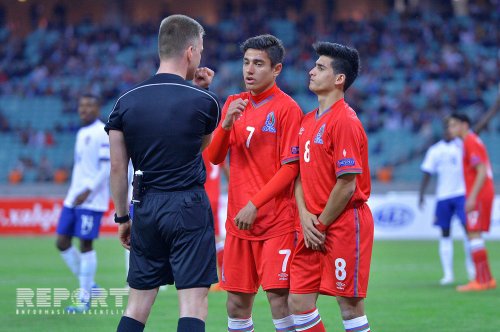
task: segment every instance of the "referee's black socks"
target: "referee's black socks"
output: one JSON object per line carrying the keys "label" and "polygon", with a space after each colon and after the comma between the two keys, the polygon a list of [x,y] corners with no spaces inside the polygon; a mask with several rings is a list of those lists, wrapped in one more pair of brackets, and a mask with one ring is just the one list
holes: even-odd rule
{"label": "referee's black socks", "polygon": [[117,332],[143,332],[145,325],[142,323],[132,318],[126,316],[122,316],[118,326],[117,328]]}
{"label": "referee's black socks", "polygon": [[183,317],[178,320],[178,323],[177,332],[204,332],[205,330],[205,322],[199,319],[191,317]]}

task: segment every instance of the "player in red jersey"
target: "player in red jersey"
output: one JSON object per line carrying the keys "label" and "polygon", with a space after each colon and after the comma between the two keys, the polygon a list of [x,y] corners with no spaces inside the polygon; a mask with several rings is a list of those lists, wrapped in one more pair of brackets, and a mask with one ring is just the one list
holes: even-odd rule
{"label": "player in red jersey", "polygon": [[[224,162],[220,165],[215,165],[210,162],[206,149],[202,154],[203,159],[206,170],[206,181],[204,187],[210,202],[214,220],[214,226],[216,247],[218,272],[219,280],[221,280],[221,276],[224,247],[224,239],[220,228],[219,217],[219,201],[220,193],[221,171],[225,174],[226,178],[229,178],[227,168]],[[211,286],[210,291],[221,291],[219,283],[218,283]]]}
{"label": "player in red jersey", "polygon": [[298,217],[293,191],[293,183],[298,173],[298,135],[302,113],[295,101],[278,88],[275,81],[281,71],[284,54],[284,48],[280,40],[270,34],[249,38],[242,45],[244,82],[248,91],[228,97],[222,112],[222,120],[207,151],[213,164],[221,163],[229,151],[229,162],[230,174],[228,194],[228,214],[226,224],[226,236],[221,287],[227,291],[228,331],[253,331],[252,310],[254,297],[260,285],[266,291],[276,329],[280,331],[293,331],[293,319],[289,311],[287,302],[289,285],[289,262],[294,246],[295,222]]}
{"label": "player in red jersey", "polygon": [[476,270],[476,278],[465,285],[458,286],[457,290],[462,292],[473,291],[481,291],[496,288],[496,281],[492,277],[489,264],[484,240],[481,236],[481,232],[488,232],[490,227],[492,210],[494,197],[494,186],[492,169],[486,149],[480,138],[470,130],[470,119],[464,114],[455,113],[451,115],[448,121],[448,127],[451,135],[462,139],[464,143],[463,162],[463,166],[466,189],[466,197],[465,210],[467,217],[466,225],[469,237],[472,257]]}
{"label": "player in red jersey", "polygon": [[314,68],[309,72],[310,78],[309,89],[318,96],[319,108],[303,117],[299,134],[300,166],[300,177],[297,181],[295,194],[299,210],[302,229],[291,265],[291,282],[289,302],[294,317],[296,331],[326,331],[316,306],[319,293],[336,297],[346,331],[371,331],[364,310],[364,299],[367,293],[374,229],[372,214],[366,202],[370,194],[371,186],[368,159],[368,140],[362,125],[355,112],[344,100],[344,94],[357,77],[359,68],[359,55],[355,49],[327,42],[317,42],[314,48],[319,57]]}

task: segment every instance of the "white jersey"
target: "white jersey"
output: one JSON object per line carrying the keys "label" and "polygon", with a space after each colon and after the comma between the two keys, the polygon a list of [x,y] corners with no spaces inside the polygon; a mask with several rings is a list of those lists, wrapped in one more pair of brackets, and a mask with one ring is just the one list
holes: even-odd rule
{"label": "white jersey", "polygon": [[74,164],[70,188],[64,202],[64,206],[69,207],[74,207],[73,203],[76,197],[87,189],[91,189],[91,193],[86,201],[77,207],[94,211],[107,211],[110,197],[109,192],[109,178],[110,168],[109,163],[110,157],[108,136],[104,130],[104,123],[97,119],[95,122],[80,129],[77,134],[74,155]]}
{"label": "white jersey", "polygon": [[465,187],[463,169],[463,142],[458,138],[448,142],[441,140],[430,147],[427,152],[421,166],[421,170],[428,173],[437,175],[437,181],[436,196],[437,200],[442,200],[465,195]]}

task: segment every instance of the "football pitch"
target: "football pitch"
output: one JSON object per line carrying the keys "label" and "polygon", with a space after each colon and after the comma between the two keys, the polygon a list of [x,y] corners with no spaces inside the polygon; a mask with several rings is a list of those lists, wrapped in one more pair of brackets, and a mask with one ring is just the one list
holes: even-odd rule
{"label": "football pitch", "polygon": [[[371,274],[366,310],[372,331],[416,331],[477,331],[481,332],[500,331],[500,290],[463,294],[455,292],[455,286],[439,286],[438,281],[441,276],[437,241],[376,241],[374,245]],[[70,305],[70,300],[63,301],[60,307],[55,307],[52,289],[63,288],[72,291],[77,287],[77,281],[64,264],[55,247],[53,238],[3,237],[0,241],[0,331],[70,331],[74,332],[103,331],[115,331],[123,308],[118,307],[111,296],[106,299],[107,311],[102,307],[89,314],[66,315],[60,313],[65,305]],[[101,238],[95,244],[98,255],[98,269],[96,281],[109,292],[111,288],[119,288],[125,286],[124,251],[115,238]],[[176,331],[177,316],[176,291],[172,287],[159,293],[145,331]],[[207,331],[220,332],[226,330],[225,292],[210,293]],[[321,296],[318,305],[323,320],[328,331],[344,331],[335,299]],[[274,331],[268,306],[265,296],[260,292],[255,301],[253,316],[256,331]],[[500,282],[500,242],[488,241],[487,245],[493,273]],[[461,241],[455,241],[455,274],[457,284],[466,281]],[[35,313],[28,311],[27,302],[18,303],[18,288],[32,289],[35,294],[43,288],[40,296],[32,298],[37,309]],[[43,308],[37,307],[40,303],[48,306]]]}

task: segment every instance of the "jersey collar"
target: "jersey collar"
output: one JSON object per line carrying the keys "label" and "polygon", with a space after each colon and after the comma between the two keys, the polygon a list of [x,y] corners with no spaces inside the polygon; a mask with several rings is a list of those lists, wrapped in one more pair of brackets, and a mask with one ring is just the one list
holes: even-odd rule
{"label": "jersey collar", "polygon": [[340,108],[340,106],[344,104],[344,98],[341,98],[327,109],[327,110],[320,115],[318,115],[319,109],[318,107],[315,111],[315,119],[318,120],[322,118],[325,114],[329,113],[333,110],[336,110]]}
{"label": "jersey collar", "polygon": [[260,94],[256,95],[251,95],[253,94],[249,93],[250,97],[250,100],[253,106],[256,108],[266,103],[273,98],[276,93],[280,91],[280,90],[275,82],[273,86]]}

